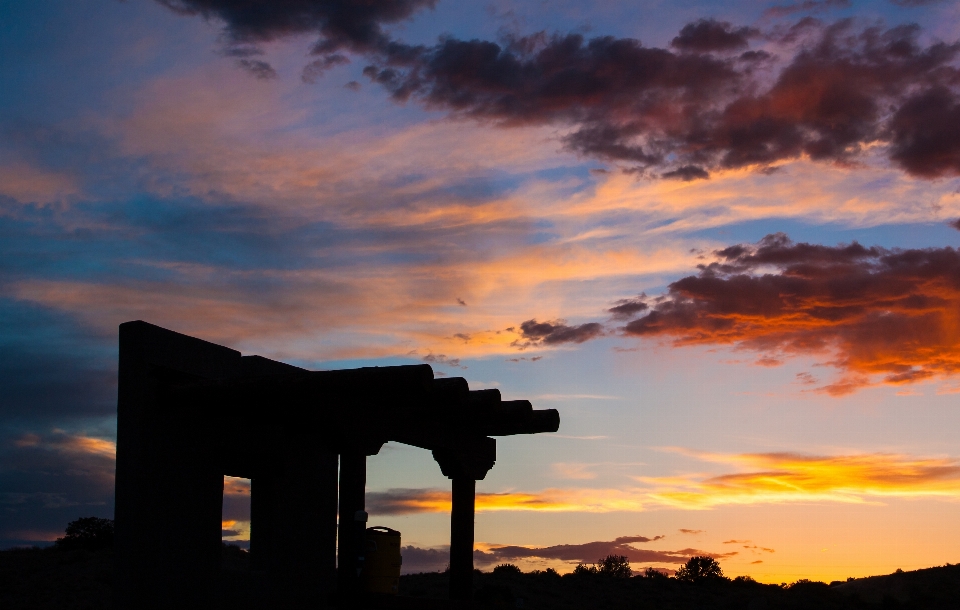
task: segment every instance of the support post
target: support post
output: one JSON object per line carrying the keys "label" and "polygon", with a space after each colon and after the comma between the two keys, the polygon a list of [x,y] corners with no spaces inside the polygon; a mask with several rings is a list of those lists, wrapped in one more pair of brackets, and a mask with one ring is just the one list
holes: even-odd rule
{"label": "support post", "polygon": [[340,454],[338,549],[338,596],[351,595],[359,592],[360,576],[363,566],[363,547],[366,524],[365,499],[366,454],[362,451],[349,451]]}
{"label": "support post", "polygon": [[467,600],[472,598],[473,590],[473,571],[475,497],[476,481],[470,476],[453,476],[452,485],[451,534],[450,555],[450,598],[456,600]]}
{"label": "support post", "polygon": [[240,368],[239,352],[138,321],[121,324],[119,332],[119,369],[115,515],[116,607],[121,610],[210,606],[216,603],[216,581],[220,566],[223,474],[217,467],[219,413],[203,404],[185,403],[167,398],[169,389],[182,383],[236,378]]}
{"label": "support post", "polygon": [[473,565],[476,481],[484,478],[496,460],[496,443],[494,439],[483,437],[463,437],[455,448],[447,447],[435,448],[432,453],[443,474],[452,480],[451,532],[449,586],[451,600],[470,600],[473,595]]}

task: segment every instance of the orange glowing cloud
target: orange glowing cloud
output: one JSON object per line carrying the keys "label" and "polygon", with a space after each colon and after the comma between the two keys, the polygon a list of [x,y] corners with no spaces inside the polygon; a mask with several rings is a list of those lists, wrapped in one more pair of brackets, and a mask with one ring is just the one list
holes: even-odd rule
{"label": "orange glowing cloud", "polygon": [[116,455],[116,443],[108,440],[80,435],[73,435],[55,428],[50,435],[40,435],[29,433],[21,436],[14,441],[15,446],[23,448],[29,447],[65,453],[72,453],[83,454],[114,459]]}
{"label": "orange glowing cloud", "polygon": [[[643,498],[629,490],[601,489],[548,489],[536,492],[476,493],[476,511],[481,512],[506,511],[593,512],[641,511]],[[368,510],[374,514],[403,514],[429,512],[449,512],[451,505],[450,492],[434,489],[391,489],[383,492],[367,492],[366,499]]]}
{"label": "orange glowing cloud", "polygon": [[743,471],[715,476],[690,474],[672,477],[636,477],[638,481],[648,486],[647,500],[664,506],[686,509],[705,509],[723,505],[798,502],[827,502],[866,503],[894,497],[960,499],[960,458],[931,458],[879,453],[832,456],[821,456],[792,453],[773,453],[729,455],[680,451],[686,454],[711,462],[738,466]]}
{"label": "orange glowing cloud", "polygon": [[641,337],[671,337],[675,345],[726,345],[763,352],[759,365],[775,365],[785,356],[800,354],[830,354],[830,364],[841,371],[840,379],[820,389],[833,395],[847,394],[874,383],[878,375],[883,383],[898,385],[960,373],[960,252],[948,247],[911,250],[867,248],[856,243],[833,247],[791,242],[784,234],[768,235],[755,246],[736,245],[716,252],[716,262],[700,266],[701,274],[680,279],[669,286],[668,295],[649,302],[650,312],[627,323],[622,329],[626,335]]}
{"label": "orange glowing cloud", "polygon": [[[960,459],[912,456],[877,453],[830,456],[807,455],[796,453],[717,454],[672,449],[704,461],[738,467],[737,472],[718,474],[686,473],[663,477],[633,477],[639,484],[618,489],[554,488],[531,492],[477,493],[476,510],[480,512],[507,511],[588,512],[593,513],[636,512],[661,508],[701,510],[727,505],[746,505],[801,502],[877,503],[886,498],[909,498],[960,499]],[[450,492],[436,489],[391,489],[386,491],[366,493],[368,510],[373,514],[388,515],[439,512],[450,512]],[[765,547],[745,546],[744,548],[773,552]],[[748,543],[744,540],[730,540],[724,543]],[[700,530],[679,530],[685,533],[696,533]]]}

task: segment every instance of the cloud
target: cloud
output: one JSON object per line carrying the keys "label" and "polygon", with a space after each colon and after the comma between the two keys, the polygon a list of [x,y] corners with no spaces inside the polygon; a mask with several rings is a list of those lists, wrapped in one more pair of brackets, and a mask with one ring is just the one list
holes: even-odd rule
{"label": "cloud", "polygon": [[[637,40],[603,36],[589,39],[577,34],[538,34],[495,42],[447,38],[434,47],[408,47],[381,65],[370,65],[363,71],[373,81],[385,86],[396,101],[416,100],[429,108],[504,126],[561,125],[571,128],[563,141],[569,150],[596,158],[663,170],[663,177],[687,180],[706,178],[711,170],[769,166],[780,161],[806,158],[851,166],[870,146],[885,145],[889,159],[911,175],[926,178],[960,174],[960,146],[950,123],[943,134],[937,128],[956,117],[958,103],[956,63],[960,42],[920,45],[918,26],[858,27],[850,19],[827,25],[807,18],[784,32],[763,34],[783,61],[760,49],[732,57],[716,55],[714,51],[743,48],[756,31],[706,19],[686,25],[672,43],[675,51],[644,46]],[[795,5],[800,11],[843,4],[830,1]],[[756,63],[776,65],[776,78],[768,79]]]}
{"label": "cloud", "polygon": [[[695,549],[685,549],[678,551],[661,551],[635,548],[634,544],[658,541],[664,537],[625,536],[612,541],[602,541],[571,545],[560,545],[538,548],[480,543],[474,553],[474,564],[479,568],[486,568],[500,563],[536,559],[554,560],[570,564],[577,563],[592,563],[610,554],[627,555],[633,564],[650,563],[680,564],[697,554],[704,554],[719,558],[737,553],[713,554]],[[449,547],[423,548],[411,545],[401,548],[403,574],[444,571],[449,565]],[[562,572],[563,566],[557,566]]]}
{"label": "cloud", "polygon": [[646,295],[641,295],[631,299],[623,299],[616,301],[615,306],[607,310],[616,319],[629,319],[640,313],[648,310],[649,306],[646,302]]}
{"label": "cloud", "polygon": [[847,8],[851,6],[851,0],[805,0],[798,3],[774,6],[764,11],[764,16],[769,17],[781,17],[796,13],[804,12],[807,13],[819,12],[839,8]]}
{"label": "cloud", "polygon": [[0,509],[4,516],[0,523],[0,548],[52,540],[62,535],[67,523],[82,516],[112,517],[115,458],[115,445],[111,440],[85,434],[55,430],[45,433],[22,433],[0,439]]}
{"label": "cloud", "polygon": [[[438,548],[422,548],[409,545],[401,548],[402,564],[401,568],[402,574],[407,574],[444,571],[449,565],[449,546]],[[482,561],[477,561],[477,550],[474,554],[475,565],[482,565]]]}
{"label": "cloud", "polygon": [[701,167],[693,165],[684,165],[674,170],[663,173],[660,177],[667,179],[676,179],[687,182],[700,179],[709,179],[709,173]]}
{"label": "cloud", "polygon": [[746,27],[734,28],[729,22],[722,22],[711,19],[703,19],[685,25],[671,42],[672,47],[686,51],[699,52],[734,51],[747,47],[751,38],[759,36],[760,32],[754,28]]}
{"label": "cloud", "polygon": [[468,367],[461,366],[459,358],[450,358],[443,354],[428,354],[420,359],[424,362],[432,364],[441,364],[456,368],[466,369]]}
{"label": "cloud", "polygon": [[689,529],[681,528],[677,531],[679,531],[684,534],[696,535],[699,534],[705,533],[705,530],[695,529]]}
{"label": "cloud", "polygon": [[610,555],[624,555],[634,564],[651,563],[669,563],[678,564],[685,563],[691,556],[704,555],[718,559],[735,556],[739,552],[714,553],[692,548],[669,551],[636,548],[634,544],[651,542],[659,540],[664,536],[647,537],[643,536],[624,536],[611,541],[599,541],[580,544],[568,544],[537,548],[517,546],[492,546],[485,552],[493,557],[493,561],[506,561],[531,558],[552,559],[573,562],[591,563]]}
{"label": "cloud", "polygon": [[585,480],[594,479],[598,476],[590,469],[594,466],[593,464],[573,463],[555,463],[551,465],[554,471],[560,478],[576,480]]}
{"label": "cloud", "polygon": [[[229,0],[156,0],[161,4],[180,14],[197,15],[223,23],[225,36],[229,44],[228,52],[237,55],[262,53],[257,45],[287,37],[305,34],[318,34],[319,38],[314,44],[311,53],[322,57],[310,64],[304,74],[304,79],[308,81],[334,65],[348,60],[336,52],[343,49],[356,52],[372,52],[384,49],[390,44],[390,39],[383,30],[383,26],[408,19],[421,9],[434,7],[436,0],[383,0],[376,2],[357,0],[252,1],[240,2]],[[261,77],[274,75],[273,69],[263,60],[240,59],[241,65]]]}
{"label": "cloud", "polygon": [[43,436],[31,433],[24,434],[14,440],[13,445],[19,448],[34,448],[68,454],[87,454],[115,459],[116,455],[116,443],[110,440],[79,435],[73,435],[60,430],[54,430],[52,434]]}
{"label": "cloud", "polygon": [[[702,509],[725,505],[803,502],[831,502],[858,503],[875,502],[884,498],[912,498],[927,497],[956,498],[960,490],[960,460],[953,458],[932,458],[880,453],[831,456],[794,453],[722,454],[682,451],[682,453],[710,462],[735,466],[741,471],[713,476],[703,475],[684,475],[673,477],[636,477],[648,487],[649,501],[676,508]],[[757,546],[766,553],[774,550]],[[732,540],[724,543],[747,542]]]}
{"label": "cloud", "polygon": [[534,318],[520,323],[520,333],[522,341],[518,341],[517,345],[524,347],[542,345],[548,346],[569,343],[581,343],[599,337],[603,332],[603,326],[598,323],[586,323],[576,326],[568,326],[564,320],[556,320],[544,322],[538,322]]}
{"label": "cloud", "polygon": [[[562,138],[568,150],[595,158],[628,164],[641,172],[654,167],[662,177],[688,181],[708,177],[712,171],[751,167],[763,170],[780,161],[808,158],[853,167],[863,151],[879,144],[887,149],[889,159],[911,175],[926,178],[960,174],[960,145],[950,126],[944,134],[937,127],[956,124],[959,42],[921,44],[919,26],[861,26],[848,19],[827,25],[810,18],[765,32],[706,18],[685,25],[667,48],[645,47],[636,39],[561,33],[508,36],[499,42],[444,37],[435,45],[411,45],[393,39],[382,29],[435,5],[435,0],[393,0],[375,3],[346,0],[235,3],[228,0],[157,0],[178,13],[216,19],[224,24],[229,53],[257,76],[268,79],[274,74],[258,46],[281,38],[312,33],[320,34],[311,52],[320,57],[304,69],[303,80],[313,81],[329,68],[349,60],[341,51],[363,54],[371,63],[363,71],[371,80],[384,86],[396,102],[415,100],[427,108],[506,127],[525,125],[558,126],[568,131]],[[849,0],[807,0],[767,10],[769,17],[849,6]],[[748,49],[751,39],[762,39],[766,48]]]}
{"label": "cloud", "polygon": [[[590,512],[599,513],[642,510],[643,498],[631,490],[607,489],[546,489],[538,492],[510,492],[496,493],[482,492],[476,494],[476,508],[477,512],[524,511],[571,512]],[[444,490],[399,488],[376,492],[367,492],[366,501],[368,513],[380,515],[394,515],[439,512],[449,512],[451,504],[449,492]]]}
{"label": "cloud", "polygon": [[[841,378],[820,389],[834,395],[846,394],[871,384],[877,375],[886,384],[900,385],[960,373],[960,253],[952,248],[904,249],[868,248],[855,243],[835,247],[792,242],[785,234],[769,235],[755,245],[736,245],[716,252],[717,262],[701,265],[700,275],[685,277],[669,285],[668,292],[655,303],[648,314],[628,322],[621,330],[630,337],[672,337],[675,345],[730,345],[763,353],[758,365],[777,365],[784,355],[833,353],[829,364],[840,370]],[[814,382],[810,374],[799,374],[798,381],[806,384]]]}
{"label": "cloud", "polygon": [[903,7],[919,7],[932,5],[940,2],[943,0],[890,0],[892,4],[897,5]]}

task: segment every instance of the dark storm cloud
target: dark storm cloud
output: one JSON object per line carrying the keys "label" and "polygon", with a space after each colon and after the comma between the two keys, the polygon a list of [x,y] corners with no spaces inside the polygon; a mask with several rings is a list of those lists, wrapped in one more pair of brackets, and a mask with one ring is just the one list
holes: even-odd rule
{"label": "dark storm cloud", "polygon": [[759,36],[760,32],[754,28],[745,27],[735,28],[728,22],[721,22],[710,19],[702,19],[696,22],[685,25],[681,30],[678,36],[671,41],[671,46],[681,50],[697,52],[730,51],[741,49],[748,46],[750,38]]}
{"label": "dark storm cloud", "polygon": [[891,159],[916,176],[934,178],[943,175],[960,173],[960,102],[955,92],[943,86],[939,86],[909,98],[897,111],[890,122],[891,146]]}
{"label": "dark storm cloud", "polygon": [[[365,54],[372,62],[363,73],[386,88],[397,102],[414,100],[429,109],[504,126],[554,125],[571,128],[562,139],[567,149],[586,156],[625,164],[642,175],[689,180],[707,178],[711,171],[748,167],[764,168],[778,162],[801,158],[853,165],[866,148],[880,143],[892,163],[914,176],[925,178],[960,174],[957,131],[960,42],[921,44],[919,26],[861,26],[848,19],[828,25],[808,17],[789,27],[777,26],[766,32],[705,18],[685,25],[667,48],[646,47],[635,39],[560,33],[510,37],[497,42],[446,37],[434,46],[410,45],[389,38],[381,26],[405,20],[435,0],[391,0],[376,3],[342,0],[231,1],[227,0],[158,0],[180,13],[197,14],[223,21],[233,50],[257,76],[270,77],[273,69],[257,58],[259,44],[295,34],[317,33],[321,36],[312,51],[321,58],[308,65],[302,78],[312,82],[326,70],[347,60],[341,51]],[[847,6],[846,0],[821,0],[774,7],[777,14]],[[762,40],[769,49],[748,49],[752,39]]]}
{"label": "dark storm cloud", "polygon": [[645,47],[637,40],[606,37],[586,39],[579,35],[536,35],[502,42],[448,39],[431,48],[407,49],[406,55],[366,69],[367,76],[386,87],[397,101],[416,99],[425,106],[505,126],[559,124],[574,128],[563,140],[570,150],[589,156],[662,170],[663,177],[685,179],[706,178],[710,170],[767,165],[804,156],[821,161],[851,163],[873,142],[887,143],[889,159],[909,173],[926,178],[960,173],[952,132],[939,135],[936,127],[955,117],[960,73],[955,65],[960,45],[937,42],[924,46],[918,42],[919,27],[857,28],[851,20],[827,26],[808,18],[780,37],[786,58],[772,81],[756,77],[756,61],[769,63],[767,54],[752,51],[737,57],[719,56],[707,51],[740,48],[754,32],[706,20],[688,25],[674,41],[683,51]]}
{"label": "dark storm cloud", "polygon": [[520,324],[520,333],[523,341],[517,344],[526,346],[535,345],[557,345],[567,343],[582,343],[599,336],[604,332],[601,324],[592,322],[574,326],[567,325],[564,320],[557,320],[546,322],[538,322],[534,318]]}
{"label": "dark storm cloud", "polygon": [[239,2],[235,0],[156,0],[180,14],[200,15],[208,19],[214,18],[224,23],[226,33],[235,43],[257,43],[268,42],[292,35],[319,33],[321,37],[314,49],[318,54],[332,52],[342,48],[359,51],[376,50],[389,41],[382,29],[383,25],[405,20],[421,9],[434,6],[437,0],[380,0],[373,2],[366,0],[250,0]]}
{"label": "dark storm cloud", "polygon": [[[198,15],[223,22],[230,48],[248,48],[292,35],[320,34],[311,52],[322,57],[310,64],[303,72],[304,80],[311,82],[330,67],[346,61],[345,57],[336,51],[345,50],[366,53],[381,50],[389,46],[390,40],[383,30],[383,26],[407,19],[422,8],[432,8],[437,0],[380,0],[373,2],[366,0],[250,0],[239,2],[232,0],[156,0],[179,14]],[[260,78],[272,78],[275,74],[273,68],[263,60],[239,59],[239,64]]]}
{"label": "dark storm cloud", "polygon": [[624,325],[624,334],[641,337],[660,336],[673,338],[675,345],[731,345],[772,355],[834,353],[830,363],[840,369],[843,378],[823,389],[838,396],[868,385],[872,376],[880,375],[885,383],[902,384],[960,373],[960,252],[952,248],[904,249],[867,248],[856,243],[834,247],[792,242],[784,234],[769,235],[755,245],[737,245],[715,252],[718,261],[701,267],[699,275],[683,278],[669,285],[667,294],[653,305],[650,313]]}

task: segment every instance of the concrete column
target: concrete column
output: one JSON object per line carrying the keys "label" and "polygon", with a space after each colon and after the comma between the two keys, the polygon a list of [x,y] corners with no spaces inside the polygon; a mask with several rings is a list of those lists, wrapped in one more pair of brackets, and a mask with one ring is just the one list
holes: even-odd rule
{"label": "concrete column", "polygon": [[250,547],[251,568],[260,571],[268,571],[273,565],[275,530],[277,519],[277,490],[279,479],[275,472],[261,471],[251,478],[251,514]]}
{"label": "concrete column", "polygon": [[366,454],[360,450],[340,453],[338,552],[338,594],[342,596],[358,593],[360,583],[359,579],[363,566],[363,547],[366,524],[365,499]]}
{"label": "concrete column", "polygon": [[228,379],[239,374],[240,353],[139,321],[120,325],[120,339],[115,521],[116,595],[115,605],[119,610],[212,605],[220,561],[223,474],[217,467],[218,414],[202,404],[191,404],[167,398],[167,390],[180,384],[207,379]]}
{"label": "concrete column", "polygon": [[253,569],[266,571],[275,601],[291,607],[302,605],[322,605],[333,588],[335,580],[337,488],[337,455],[312,447],[306,439],[290,438],[286,448],[277,447],[278,457],[269,464],[261,466],[252,478],[251,501],[251,559]]}
{"label": "concrete column", "polygon": [[473,590],[473,571],[475,496],[476,482],[471,476],[455,476],[452,480],[451,539],[450,550],[450,599],[467,600],[472,598]]}

